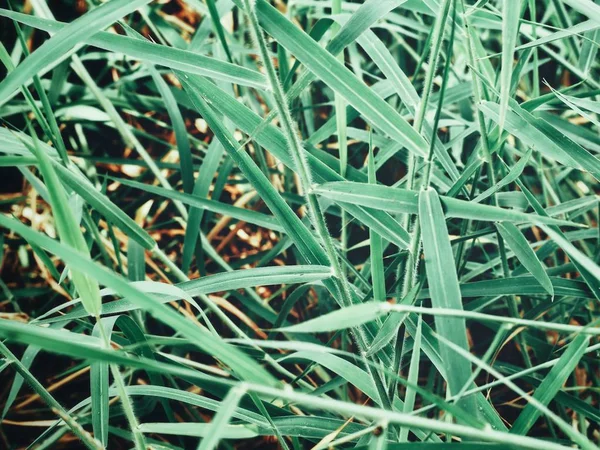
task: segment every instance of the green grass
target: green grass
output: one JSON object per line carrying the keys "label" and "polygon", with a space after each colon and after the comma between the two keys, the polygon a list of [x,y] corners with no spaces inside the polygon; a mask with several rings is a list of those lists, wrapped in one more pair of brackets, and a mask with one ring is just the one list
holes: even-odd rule
{"label": "green grass", "polygon": [[382,449],[596,449],[600,443],[600,313],[600,242],[599,219],[600,169],[600,7],[592,0],[467,1],[463,0],[296,0],[292,2],[259,0],[86,1],[68,9],[37,0],[0,10],[2,24],[0,98],[1,243],[0,354],[1,405],[0,448],[81,449]]}

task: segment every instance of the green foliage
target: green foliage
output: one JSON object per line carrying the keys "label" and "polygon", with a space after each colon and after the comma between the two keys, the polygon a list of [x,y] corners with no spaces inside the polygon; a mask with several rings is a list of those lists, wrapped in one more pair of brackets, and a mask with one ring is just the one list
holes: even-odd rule
{"label": "green foliage", "polygon": [[[0,171],[8,177],[1,202],[0,377],[4,385],[2,447],[62,448],[65,433],[77,439],[71,448],[200,449],[235,448],[480,449],[595,449],[599,444],[599,366],[600,234],[599,229],[600,159],[599,6],[592,0],[467,1],[463,0],[290,0],[87,1],[67,14],[40,0],[0,10],[4,31],[0,59],[7,73],[0,81]],[[40,425],[27,434],[12,430],[19,421]]]}

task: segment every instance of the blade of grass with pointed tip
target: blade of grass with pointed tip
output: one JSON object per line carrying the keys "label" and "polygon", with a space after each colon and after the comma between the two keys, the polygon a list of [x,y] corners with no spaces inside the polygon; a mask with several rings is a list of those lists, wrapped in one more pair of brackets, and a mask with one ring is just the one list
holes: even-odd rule
{"label": "blade of grass with pointed tip", "polygon": [[545,268],[519,229],[513,223],[507,222],[496,223],[496,227],[505,241],[521,263],[536,279],[545,290],[554,298],[554,290],[553,285],[547,273]]}
{"label": "blade of grass with pointed tip", "polygon": [[600,103],[585,99],[579,99],[573,96],[563,94],[553,88],[548,83],[547,85],[555,96],[564,103],[571,109],[575,111],[589,121],[593,123],[596,127],[600,127],[600,121],[595,118],[594,115],[584,110],[583,108],[587,108],[596,113],[600,113]]}
{"label": "blade of grass with pointed tip", "polygon": [[[467,298],[480,297],[490,297],[508,295],[547,295],[546,289],[540,285],[539,281],[532,276],[519,276],[512,279],[497,279],[463,283],[460,286],[462,296]],[[549,277],[552,283],[555,296],[572,296],[586,298],[593,298],[593,294],[584,282],[557,277]],[[423,289],[418,297],[422,299],[431,297],[429,289]]]}
{"label": "blade of grass with pointed tip", "polygon": [[487,190],[480,194],[471,201],[477,203],[481,202],[487,198],[500,190],[504,187],[513,182],[521,175],[527,164],[530,158],[534,148],[530,148],[525,155],[523,155],[515,165],[511,167],[508,174],[494,185],[495,186],[490,186]]}
{"label": "blade of grass with pointed tip", "polygon": [[101,30],[125,15],[150,2],[150,0],[113,0],[113,1],[105,3],[67,25],[50,39],[43,44],[33,53],[28,57],[0,83],[0,105],[6,103],[15,93],[21,85],[27,85],[34,75],[51,69],[67,57],[73,48],[80,44],[89,35]]}
{"label": "blade of grass with pointed tip", "polygon": [[[213,179],[223,155],[224,151],[223,147],[218,140],[214,140],[208,147],[207,154],[203,160],[199,172],[202,176],[197,177],[192,194],[198,198],[207,198]],[[182,260],[182,272],[188,273],[200,234],[198,231],[204,215],[204,210],[199,208],[192,207],[189,212],[183,245]],[[199,269],[201,272],[205,261],[198,261]],[[197,248],[201,249],[200,244]]]}
{"label": "blade of grass with pointed tip", "polygon": [[[174,388],[151,385],[133,385],[127,387],[127,392],[132,396],[156,397],[163,398],[195,406],[212,411],[218,411],[220,407],[220,401],[206,396]],[[238,406],[233,412],[232,417],[251,423],[266,427],[268,423],[261,415],[247,409]]]}
{"label": "blade of grass with pointed tip", "polygon": [[[391,315],[386,319],[371,343],[367,356],[370,356],[378,352],[386,346],[397,334],[399,327],[402,325],[408,314],[404,314],[399,319]],[[413,305],[422,286],[418,284],[411,289],[405,297],[401,300],[400,304]]]}
{"label": "blade of grass with pointed tip", "polygon": [[[419,215],[422,231],[423,251],[433,307],[453,310],[458,312],[463,310],[461,294],[457,275],[454,269],[454,258],[448,234],[441,202],[436,191],[429,189],[419,194]],[[448,389],[451,395],[460,392],[472,373],[471,363],[445,346],[441,346],[440,350],[443,360],[447,366],[447,375]],[[464,349],[469,350],[465,320],[460,318],[456,319],[438,316],[434,318],[437,333]],[[463,398],[459,403],[467,411],[477,417],[478,412],[474,398]]]}
{"label": "blade of grass with pointed tip", "polygon": [[[197,54],[190,51],[169,47],[130,37],[104,32],[100,32],[91,36],[86,33],[82,38],[82,42],[107,50],[128,55],[128,56],[172,69],[192,73],[238,84],[259,88],[265,88],[265,79],[259,72],[213,58]],[[0,16],[10,17],[24,24],[50,32],[58,34],[71,25],[18,13],[11,11],[0,9]],[[151,0],[137,0],[137,2],[148,2]],[[60,58],[54,64],[60,63]],[[52,66],[45,68],[49,70]],[[0,93],[2,87],[0,83]],[[113,20],[117,20],[120,16]]]}
{"label": "blade of grass with pointed tip", "polygon": [[112,362],[127,367],[138,368],[159,373],[181,376],[202,383],[208,380],[214,383],[230,386],[232,382],[215,377],[210,377],[199,372],[181,366],[158,362],[144,358],[130,357],[125,354],[102,348],[101,343],[98,339],[85,335],[68,331],[36,326],[3,319],[0,319],[0,336],[10,341],[18,342],[36,346],[51,353],[64,355],[84,360],[94,360]]}
{"label": "blade of grass with pointed tip", "polygon": [[[578,271],[582,276],[593,295],[600,300],[600,281],[581,264],[575,258],[573,262]],[[523,183],[518,178],[516,181],[519,187],[526,197],[528,202],[539,215],[546,216],[547,214],[545,210],[535,197]],[[556,226],[551,229],[559,236],[566,240],[566,238],[558,226]]]}
{"label": "blade of grass with pointed tip", "polygon": [[386,240],[402,249],[406,249],[409,247],[410,237],[408,233],[402,226],[397,219],[387,212],[365,207],[359,207],[350,203],[338,202],[339,206],[350,213],[357,220],[374,232],[378,234],[381,238]]}
{"label": "blade of grass with pointed tip", "polygon": [[152,65],[148,65],[148,69],[156,85],[163,100],[174,129],[175,139],[179,155],[180,168],[183,184],[183,191],[189,194],[192,192],[194,184],[194,178],[191,147],[184,121],[176,101],[166,82],[159,73]]}
{"label": "blade of grass with pointed tip", "polygon": [[376,302],[368,302],[338,310],[298,324],[278,329],[278,331],[289,333],[310,333],[327,332],[350,328],[374,320],[382,315],[386,313],[385,307],[386,303],[379,303],[378,307]]}

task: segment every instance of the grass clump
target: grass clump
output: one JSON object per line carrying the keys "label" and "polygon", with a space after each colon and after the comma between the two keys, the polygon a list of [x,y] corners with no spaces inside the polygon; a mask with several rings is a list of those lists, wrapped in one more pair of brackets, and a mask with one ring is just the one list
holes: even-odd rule
{"label": "grass clump", "polygon": [[600,172],[599,8],[592,0],[486,1],[277,1],[257,0],[85,1],[70,9],[34,0],[1,8],[0,142],[2,255],[0,318],[0,376],[3,382],[0,448],[183,449],[247,448],[318,449],[489,448],[596,449],[600,443],[598,305],[600,298],[600,242],[598,201]]}

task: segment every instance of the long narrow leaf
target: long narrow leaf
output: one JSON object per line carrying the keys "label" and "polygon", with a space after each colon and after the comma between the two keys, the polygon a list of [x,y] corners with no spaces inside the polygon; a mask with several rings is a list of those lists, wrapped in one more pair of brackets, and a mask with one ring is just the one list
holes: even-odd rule
{"label": "long narrow leaf", "polygon": [[[440,200],[436,192],[430,189],[419,194],[419,214],[422,231],[425,262],[431,293],[432,305],[437,308],[449,309],[459,311],[463,309],[461,295],[457,275],[454,269],[454,259],[443,212]],[[451,395],[459,393],[471,376],[471,363],[442,344],[440,350],[443,360],[447,366],[448,386]],[[469,351],[465,320],[440,317],[435,317],[435,324],[437,333],[465,350]],[[472,398],[464,398],[460,403],[467,410],[477,417],[477,408]]]}

